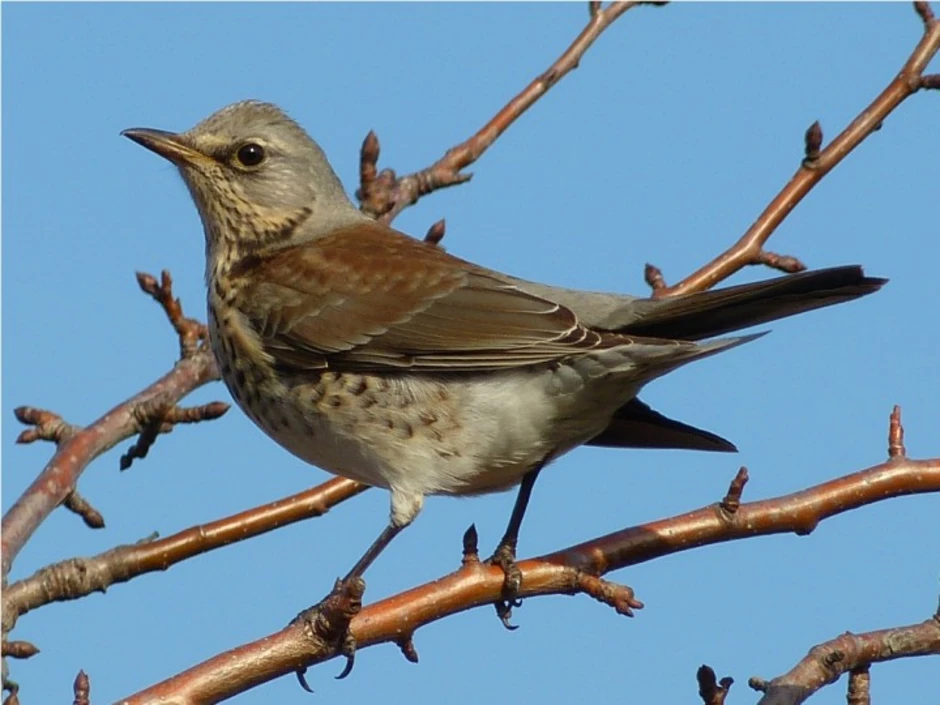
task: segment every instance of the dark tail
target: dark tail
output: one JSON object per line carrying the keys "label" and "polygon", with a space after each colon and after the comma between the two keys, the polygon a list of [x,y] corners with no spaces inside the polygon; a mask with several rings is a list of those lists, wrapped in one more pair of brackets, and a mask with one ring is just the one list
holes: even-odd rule
{"label": "dark tail", "polygon": [[653,301],[643,303],[648,309],[638,318],[615,332],[651,337],[694,341],[768,322],[818,308],[848,301],[875,292],[886,283],[886,279],[866,277],[860,266],[844,266],[795,274],[755,283]]}
{"label": "dark tail", "polygon": [[[616,332],[652,337],[695,341],[857,298],[876,291],[888,280],[865,276],[860,266],[846,266],[796,274],[756,283],[637,304],[649,308],[628,324]],[[733,452],[736,446],[719,436],[665,417],[636,398],[617,410],[606,429],[587,444],[596,446],[640,448],[665,448]]]}

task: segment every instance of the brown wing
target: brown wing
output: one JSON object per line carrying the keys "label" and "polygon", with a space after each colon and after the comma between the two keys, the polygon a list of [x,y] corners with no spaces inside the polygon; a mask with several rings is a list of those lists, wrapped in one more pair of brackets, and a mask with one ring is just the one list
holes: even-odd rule
{"label": "brown wing", "polygon": [[546,363],[601,345],[626,342],[622,337],[601,335],[581,326],[571,310],[523,291],[504,278],[378,224],[364,223],[276,253],[240,268],[251,274],[244,296],[246,314],[261,337],[265,349],[281,365],[299,369],[343,368],[348,369],[406,368],[429,371],[464,371],[498,369]]}

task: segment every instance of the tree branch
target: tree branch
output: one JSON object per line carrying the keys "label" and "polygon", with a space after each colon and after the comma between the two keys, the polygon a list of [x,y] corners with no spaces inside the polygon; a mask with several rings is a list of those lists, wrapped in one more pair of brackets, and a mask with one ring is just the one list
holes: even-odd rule
{"label": "tree branch", "polygon": [[[824,686],[836,682],[843,673],[866,674],[869,664],[908,657],[940,654],[940,610],[931,617],[921,623],[859,634],[845,633],[831,640],[813,647],[803,659],[787,673],[768,682],[755,678],[749,680],[751,687],[764,693],[757,705],[799,705]],[[855,675],[850,690],[855,703],[867,693],[867,682]]]}
{"label": "tree branch", "polygon": [[391,169],[376,170],[380,149],[378,138],[371,130],[362,144],[360,163],[360,186],[356,193],[362,212],[388,224],[406,208],[433,191],[467,182],[473,175],[462,173],[463,169],[474,163],[517,119],[563,77],[578,66],[582,57],[598,37],[617,19],[641,2],[615,2],[602,9],[600,2],[591,4],[589,21],[580,34],[557,60],[500,110],[493,118],[468,140],[448,150],[437,162],[419,171],[400,177]]}
{"label": "tree branch", "polygon": [[765,264],[786,272],[800,271],[806,267],[796,259],[765,252],[763,246],[776,229],[803,198],[836,166],[867,137],[880,128],[885,118],[907,98],[923,88],[933,88],[931,77],[922,76],[926,66],[940,48],[940,23],[933,16],[927,3],[915,3],[915,7],[924,24],[923,36],[896,77],[868,107],[864,110],[821,152],[822,132],[817,121],[805,134],[805,156],[797,172],[738,241],[711,261],[673,286],[665,286],[661,276],[651,278],[650,272],[659,273],[658,269],[647,264],[647,280],[653,289],[653,297],[659,298],[707,290],[750,264]]}
{"label": "tree branch", "polygon": [[[167,410],[163,423],[187,422],[194,413],[183,410],[171,411],[172,405],[195,389],[220,377],[213,356],[205,343],[204,325],[183,317],[179,301],[172,296],[171,281],[168,273],[164,272],[161,286],[149,275],[137,274],[142,289],[160,303],[180,338],[181,358],[171,371],[137,394],[113,408],[87,427],[81,428],[67,425],[56,415],[27,407],[17,409],[17,417],[25,423],[33,424],[37,427],[21,434],[19,442],[28,442],[42,438],[56,441],[57,451],[36,479],[4,516],[2,522],[2,576],[5,580],[17,555],[35,531],[54,509],[70,497],[82,472],[93,460],[119,443],[147,428],[140,420],[147,417],[146,410],[164,404]],[[217,413],[222,409],[217,402],[213,407]]]}
{"label": "tree branch", "polygon": [[[804,535],[812,531],[820,520],[872,503],[907,494],[940,492],[940,458],[920,461],[896,458],[879,465],[793,494],[769,500],[740,504],[732,514],[715,504],[679,516],[626,529],[547,555],[518,563],[524,577],[519,597],[586,592],[594,596],[597,581],[613,588],[621,600],[633,594],[628,588],[598,580],[605,573],[691,548],[754,536],[790,532]],[[130,705],[149,703],[201,704],[218,702],[264,682],[333,658],[340,653],[341,645],[308,632],[298,624],[214,657],[120,702]],[[351,621],[350,628],[360,648],[386,642],[412,644],[411,635],[420,627],[466,609],[494,603],[502,593],[504,576],[500,568],[465,559],[456,572],[366,607]]]}
{"label": "tree branch", "polygon": [[336,478],[304,492],[202,525],[194,526],[160,540],[148,540],[131,545],[120,546],[90,558],[73,558],[47,566],[6,588],[3,597],[3,631],[10,631],[18,618],[27,612],[52,602],[78,599],[94,592],[103,592],[112,585],[128,581],[146,573],[165,570],[182,561],[241,540],[245,540],[293,523],[325,514],[330,508],[365,491],[368,487],[351,480]]}

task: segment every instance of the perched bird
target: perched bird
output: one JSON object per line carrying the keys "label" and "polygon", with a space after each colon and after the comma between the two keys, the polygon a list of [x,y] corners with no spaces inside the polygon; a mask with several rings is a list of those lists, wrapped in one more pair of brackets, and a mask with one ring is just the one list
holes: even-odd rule
{"label": "perched bird", "polygon": [[751,340],[753,336],[701,341],[716,335],[862,296],[878,290],[886,280],[866,277],[859,266],[848,266],[802,273],[753,284],[658,300],[562,289],[515,279],[463,260],[369,218],[354,207],[320,147],[276,105],[247,100],[225,107],[184,133],[132,128],[122,133],[177,165],[205,225],[209,336],[223,379],[240,407],[268,435],[293,454],[332,473],[391,490],[390,523],[345,578],[358,578],[391,539],[417,516],[428,494],[471,495],[521,487],[510,523],[493,560],[505,570],[508,594],[518,590],[521,577],[514,563],[518,531],[535,478],[543,466],[579,445],[734,451],[729,441],[656,413],[635,397],[646,383],[682,365]]}

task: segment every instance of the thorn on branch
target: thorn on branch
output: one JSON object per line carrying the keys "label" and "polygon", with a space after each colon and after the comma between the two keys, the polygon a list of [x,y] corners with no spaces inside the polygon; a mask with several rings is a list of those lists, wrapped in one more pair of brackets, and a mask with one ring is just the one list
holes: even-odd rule
{"label": "thorn on branch", "polygon": [[906,457],[906,449],[904,445],[904,431],[901,419],[901,409],[899,405],[895,405],[890,416],[888,442],[888,454],[889,458],[893,459],[897,458],[902,459]]}
{"label": "thorn on branch", "polygon": [[18,421],[34,428],[27,429],[20,433],[16,440],[17,444],[27,444],[40,440],[51,441],[58,445],[73,435],[80,428],[65,422],[59,415],[47,410],[26,406],[14,408],[14,414]]}
{"label": "thorn on branch", "polygon": [[419,659],[413,640],[413,634],[407,634],[396,641],[397,644],[406,660],[412,663],[418,663]]}
{"label": "thorn on branch", "polygon": [[222,402],[213,402],[195,407],[179,407],[172,404],[164,397],[156,396],[142,403],[133,410],[140,432],[138,439],[120,459],[120,467],[121,471],[129,469],[136,458],[144,459],[159,433],[169,433],[176,424],[183,423],[187,424],[216,419],[225,414],[229,408],[229,404]]}
{"label": "thorn on branch", "polygon": [[730,484],[727,493],[720,503],[721,509],[729,515],[734,515],[740,506],[740,503],[744,488],[749,479],[747,468],[742,466]]}
{"label": "thorn on branch", "polygon": [[807,130],[805,134],[805,141],[804,158],[802,163],[803,167],[809,169],[814,168],[820,155],[821,147],[823,139],[823,133],[819,121],[815,121]]}
{"label": "thorn on branch", "polygon": [[578,577],[578,589],[593,598],[614,608],[617,613],[632,618],[634,609],[640,609],[644,607],[643,603],[635,599],[634,592],[629,586],[618,584],[581,571]]}
{"label": "thorn on branch", "polygon": [[706,665],[702,665],[697,671],[696,676],[699,687],[699,694],[703,701],[704,705],[723,705],[734,679],[730,677],[725,677],[719,682],[713,669]]}
{"label": "thorn on branch", "polygon": [[870,705],[871,701],[870,694],[870,666],[866,664],[852,670],[849,677],[846,697],[847,705]]}
{"label": "thorn on branch", "polygon": [[30,642],[21,640],[15,641],[4,641],[2,645],[2,656],[20,659],[27,659],[39,653],[40,649]]}
{"label": "thorn on branch", "polygon": [[755,257],[752,264],[759,265],[764,265],[786,273],[796,273],[806,270],[806,265],[796,258],[792,256],[779,254],[763,250],[761,250]]}
{"label": "thorn on branch", "polygon": [[659,268],[652,264],[646,262],[644,269],[644,279],[647,284],[654,292],[667,287],[662,271]]}
{"label": "thorn on branch", "polygon": [[63,506],[79,516],[90,529],[100,529],[105,527],[105,522],[101,513],[97,510],[83,497],[77,491],[73,489],[63,502]]}
{"label": "thorn on branch", "polygon": [[73,687],[74,698],[73,705],[90,705],[90,681],[88,675],[81,669],[74,680]]}
{"label": "thorn on branch", "polygon": [[923,1],[913,2],[915,10],[922,20],[925,26],[925,30],[929,29],[934,20],[934,16],[931,8],[929,2]]}
{"label": "thorn on branch", "polygon": [[424,242],[434,245],[439,245],[445,234],[446,224],[445,219],[441,219],[434,223],[428,230],[424,238]]}
{"label": "thorn on branch", "polygon": [[462,565],[480,564],[480,560],[478,550],[478,534],[474,523],[465,531],[463,536],[462,551]]}

